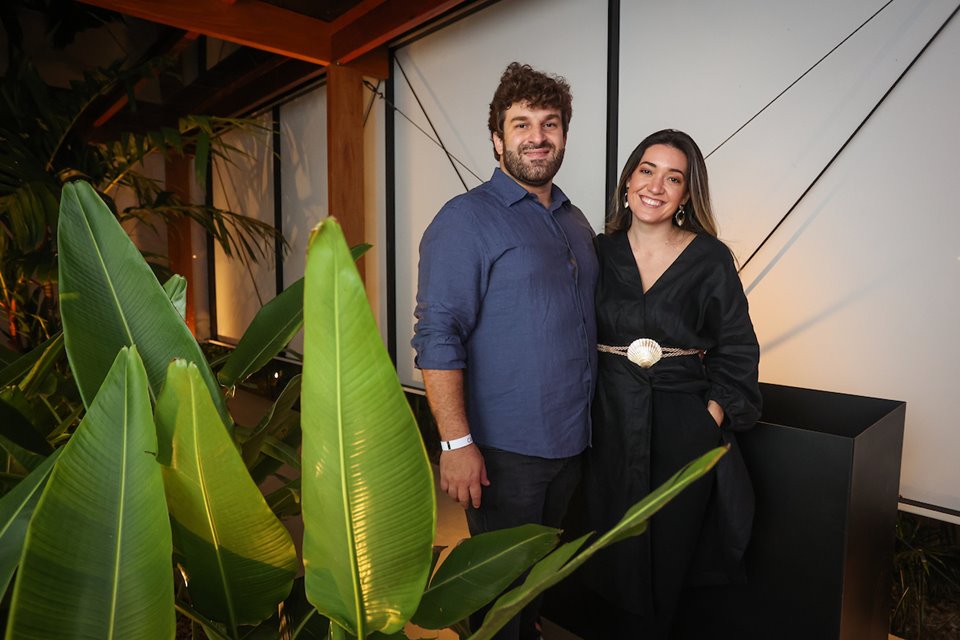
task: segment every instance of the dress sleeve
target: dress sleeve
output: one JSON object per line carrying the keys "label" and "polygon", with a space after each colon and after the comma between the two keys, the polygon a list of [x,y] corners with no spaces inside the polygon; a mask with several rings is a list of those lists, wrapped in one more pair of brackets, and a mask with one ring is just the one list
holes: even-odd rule
{"label": "dress sleeve", "polygon": [[416,368],[449,370],[466,368],[466,352],[465,345],[475,326],[489,271],[475,214],[454,203],[449,203],[438,214],[428,227],[421,241],[415,328],[411,344],[416,351],[415,364]]}
{"label": "dress sleeve", "polygon": [[760,394],[758,380],[759,346],[749,314],[748,303],[731,256],[724,247],[723,265],[715,271],[716,279],[707,295],[705,319],[708,333],[716,339],[716,346],[708,350],[704,358],[704,364],[710,384],[708,400],[714,400],[723,408],[725,416],[723,428],[738,431],[750,429],[760,417],[762,399]]}

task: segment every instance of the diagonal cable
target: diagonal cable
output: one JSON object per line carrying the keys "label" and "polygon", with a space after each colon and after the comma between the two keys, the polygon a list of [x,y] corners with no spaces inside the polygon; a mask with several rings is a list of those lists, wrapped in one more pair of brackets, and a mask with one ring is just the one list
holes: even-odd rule
{"label": "diagonal cable", "polygon": [[394,60],[398,68],[401,72],[407,85],[417,102],[417,103],[431,128],[440,146],[446,154],[451,165],[461,182],[466,192],[469,189],[464,179],[443,142],[430,117],[413,86],[410,82],[398,58],[395,57]]}
{"label": "diagonal cable", "polygon": [[960,3],[955,8],[902,72],[841,146],[808,186],[802,193],[758,246],[743,263],[737,271],[741,273],[774,234],[836,160],[912,68],[915,64],[951,21],[960,10]]}
{"label": "diagonal cable", "polygon": [[366,80],[364,80],[364,85],[378,97],[383,100],[392,109],[394,113],[399,114],[418,130],[429,140],[442,149],[451,161],[458,164],[480,182],[484,182],[484,179],[479,176],[473,171],[462,161],[446,149],[443,144],[435,139],[425,130],[415,122],[401,110],[376,87]]}
{"label": "diagonal cable", "polygon": [[[377,85],[372,90],[373,94],[363,116],[363,123],[365,127],[367,121],[372,110],[377,97],[379,92],[379,89],[383,81],[378,80]],[[366,81],[363,82],[369,86],[371,85]]]}
{"label": "diagonal cable", "polygon": [[871,21],[893,2],[893,0],[889,0],[861,24],[857,28],[838,43],[778,94],[756,113],[745,122],[704,157],[708,158],[711,156],[742,130],[765,111],[769,107],[821,63],[830,55]]}

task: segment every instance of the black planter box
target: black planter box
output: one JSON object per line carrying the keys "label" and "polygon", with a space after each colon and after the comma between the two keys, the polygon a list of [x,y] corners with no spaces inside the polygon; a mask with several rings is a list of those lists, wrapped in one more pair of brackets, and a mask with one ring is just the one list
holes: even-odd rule
{"label": "black planter box", "polygon": [[754,533],[746,558],[749,584],[732,588],[697,590],[689,598],[678,636],[682,638],[716,638],[826,640],[887,640],[889,627],[891,575],[905,411],[906,403],[769,384],[763,384],[764,412],[756,428],[738,436],[754,485],[757,500]]}
{"label": "black planter box", "polygon": [[[747,584],[687,590],[671,640],[888,640],[890,592],[905,408],[901,402],[767,384],[761,384],[765,411],[754,429],[737,436],[756,491],[756,509],[753,538],[746,554]],[[543,613],[551,622],[579,635],[589,635],[605,612],[587,597],[575,576],[549,591]]]}

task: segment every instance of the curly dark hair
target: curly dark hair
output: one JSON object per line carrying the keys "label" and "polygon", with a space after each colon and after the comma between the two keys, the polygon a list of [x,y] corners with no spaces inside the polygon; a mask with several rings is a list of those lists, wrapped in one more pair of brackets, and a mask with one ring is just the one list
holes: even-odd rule
{"label": "curly dark hair", "polygon": [[[530,65],[511,62],[503,73],[489,108],[488,126],[491,136],[496,135],[502,137],[506,111],[515,103],[525,103],[534,108],[555,108],[560,111],[564,136],[566,136],[572,114],[572,97],[569,84],[562,76],[551,75],[535,70]],[[500,156],[494,147],[494,156],[499,162]]]}

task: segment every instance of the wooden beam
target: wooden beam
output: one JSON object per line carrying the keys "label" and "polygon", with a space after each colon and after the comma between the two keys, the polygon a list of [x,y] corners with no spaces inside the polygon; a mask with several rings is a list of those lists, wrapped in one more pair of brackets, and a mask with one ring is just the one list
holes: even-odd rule
{"label": "wooden beam", "polygon": [[[326,73],[326,68],[301,61],[258,50],[243,48],[231,54],[212,68],[203,73],[192,83],[169,96],[165,95],[163,105],[139,102],[136,111],[123,110],[111,119],[106,126],[93,130],[90,139],[94,141],[112,141],[121,132],[141,133],[166,127],[176,127],[179,116],[194,114],[224,117],[238,117],[264,106],[281,96],[321,77]],[[365,75],[377,77],[372,64],[358,69]],[[386,61],[380,66],[385,71]]]}
{"label": "wooden beam", "polygon": [[[196,336],[195,306],[193,296],[193,286],[196,281],[193,276],[192,221],[186,216],[167,223],[168,256],[171,270],[187,279],[187,291],[185,313],[185,321],[192,333]],[[190,202],[190,178],[191,166],[188,158],[184,156],[167,158],[165,165],[165,181],[166,189],[176,194],[182,202]]]}
{"label": "wooden beam", "polygon": [[256,0],[248,0],[232,5],[220,0],[111,0],[80,0],[85,3],[150,21],[168,25],[243,45],[326,66],[331,62],[331,29],[328,23]]}
{"label": "wooden beam", "polygon": [[[328,68],[327,83],[327,139],[328,191],[329,213],[340,221],[347,243],[351,246],[365,242],[364,207],[363,108],[363,76],[358,70],[345,66],[333,65]],[[362,258],[358,265],[361,275],[365,275]]]}
{"label": "wooden beam", "polygon": [[[180,56],[183,52],[199,35],[194,32],[184,32],[179,30],[171,29],[172,34],[163,37],[151,46],[141,57],[140,62],[146,62],[161,56],[166,56],[173,58]],[[103,98],[109,103],[103,108],[100,116],[95,119],[92,126],[98,128],[104,125],[128,104],[129,96],[125,86],[117,85]],[[145,83],[145,79],[141,79],[136,85],[134,91],[140,89]]]}
{"label": "wooden beam", "polygon": [[159,105],[143,102],[138,102],[136,112],[129,109],[123,109],[102,126],[90,129],[84,138],[91,143],[105,143],[117,140],[121,133],[143,134],[149,131],[155,131],[165,127],[176,127],[179,115]]}
{"label": "wooden beam", "polygon": [[[118,82],[88,104],[73,125],[73,129],[86,139],[101,137],[99,130],[128,104],[128,88],[126,84]],[[167,29],[162,32],[154,43],[134,62],[133,66],[138,66],[161,56],[178,56],[192,41],[191,35],[177,29]],[[135,90],[140,87],[144,81],[136,83]]]}
{"label": "wooden beam", "polygon": [[368,12],[333,33],[331,41],[333,59],[342,64],[350,62],[370,51],[400,36],[459,5],[463,4],[466,0],[388,0],[379,3]]}
{"label": "wooden beam", "polygon": [[338,31],[361,17],[385,2],[387,0],[360,0],[357,4],[339,16],[334,20],[330,24],[332,32]]}
{"label": "wooden beam", "polygon": [[325,72],[325,68],[317,65],[264,52],[246,49],[235,52],[200,77],[189,86],[169,100],[168,106],[177,112],[232,117],[240,116],[266,104],[301,85],[320,76]]}
{"label": "wooden beam", "polygon": [[388,47],[384,45],[377,48],[353,60],[346,65],[360,72],[362,75],[374,78],[378,80],[386,80],[389,76],[389,60]]}

